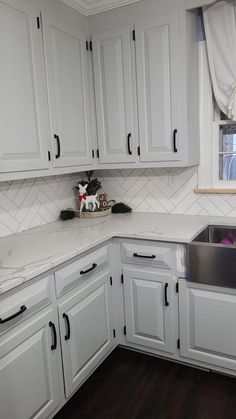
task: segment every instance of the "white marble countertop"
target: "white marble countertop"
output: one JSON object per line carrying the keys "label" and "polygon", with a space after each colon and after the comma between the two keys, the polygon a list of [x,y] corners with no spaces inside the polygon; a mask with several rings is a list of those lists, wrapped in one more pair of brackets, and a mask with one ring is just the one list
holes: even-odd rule
{"label": "white marble countertop", "polygon": [[236,218],[177,215],[142,213],[133,213],[135,214],[115,215],[99,219],[87,220],[76,219],[64,222],[58,221],[0,239],[0,295],[11,289],[29,280],[90,249],[95,246],[104,242],[114,237],[121,237],[154,240],[181,243],[187,243],[191,242],[193,238],[209,224],[228,225],[236,225]]}

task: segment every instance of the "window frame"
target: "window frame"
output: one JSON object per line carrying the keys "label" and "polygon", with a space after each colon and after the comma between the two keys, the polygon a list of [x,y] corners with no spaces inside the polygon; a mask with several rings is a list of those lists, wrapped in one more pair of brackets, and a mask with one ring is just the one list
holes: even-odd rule
{"label": "window frame", "polygon": [[219,125],[225,125],[236,124],[236,121],[226,120],[221,120],[219,108],[215,105],[215,101],[212,88],[207,53],[206,41],[199,41],[199,87],[200,127],[200,164],[198,167],[198,189],[207,191],[222,190],[222,193],[230,193],[234,190],[236,190],[236,180],[231,180],[227,181],[219,179]]}

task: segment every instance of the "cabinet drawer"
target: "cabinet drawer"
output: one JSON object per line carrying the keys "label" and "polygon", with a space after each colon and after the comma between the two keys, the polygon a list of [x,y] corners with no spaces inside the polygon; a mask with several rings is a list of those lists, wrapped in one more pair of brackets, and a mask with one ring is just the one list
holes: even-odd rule
{"label": "cabinet drawer", "polygon": [[63,295],[69,291],[73,288],[81,285],[94,275],[94,274],[108,266],[109,250],[109,246],[105,246],[102,248],[92,252],[78,260],[65,267],[61,269],[55,273],[56,294],[58,298]]}
{"label": "cabinet drawer", "polygon": [[121,248],[122,262],[130,264],[140,264],[146,266],[156,267],[166,269],[176,269],[176,245],[167,244],[163,243],[158,243],[150,245],[143,242],[136,242],[134,243],[128,242],[121,244]]}
{"label": "cabinet drawer", "polygon": [[33,314],[37,311],[51,303],[52,299],[52,285],[53,277],[49,276],[17,292],[2,300],[0,304],[0,334],[24,320]]}

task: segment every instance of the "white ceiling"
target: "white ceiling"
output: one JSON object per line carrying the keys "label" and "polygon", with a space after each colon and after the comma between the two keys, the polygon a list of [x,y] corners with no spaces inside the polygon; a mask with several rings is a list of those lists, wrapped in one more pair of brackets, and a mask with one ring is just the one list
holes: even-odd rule
{"label": "white ceiling", "polygon": [[63,1],[81,12],[86,15],[89,15],[97,13],[114,8],[136,2],[141,0],[61,0]]}

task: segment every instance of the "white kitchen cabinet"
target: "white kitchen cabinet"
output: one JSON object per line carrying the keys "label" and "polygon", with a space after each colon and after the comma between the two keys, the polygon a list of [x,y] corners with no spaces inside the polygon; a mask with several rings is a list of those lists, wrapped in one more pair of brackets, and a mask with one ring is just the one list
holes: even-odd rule
{"label": "white kitchen cabinet", "polygon": [[178,152],[181,146],[179,138],[179,113],[180,109],[179,97],[180,93],[179,88],[179,42],[178,19],[177,13],[173,13],[154,18],[143,22],[135,23],[136,39],[137,79],[138,101],[138,115],[140,134],[140,161],[145,162],[173,161],[180,159]]}
{"label": "white kitchen cabinet", "polygon": [[131,40],[131,27],[128,25],[127,25],[102,32],[94,33],[92,38],[93,46],[93,57],[96,105],[99,152],[100,163],[116,163],[135,162],[136,158],[136,139],[134,123],[134,108],[133,85],[132,63]]}
{"label": "white kitchen cabinet", "polygon": [[47,169],[49,165],[48,156],[49,126],[44,63],[42,36],[40,26],[40,11],[22,0],[5,0],[0,2],[0,53],[1,57],[0,74],[0,173],[7,172]]}
{"label": "white kitchen cabinet", "polygon": [[55,327],[55,333],[58,333],[56,314],[49,308],[37,314],[1,337],[0,348],[0,401],[1,411],[0,415],[2,419],[44,419],[48,418],[59,404],[61,395],[62,382],[60,350],[58,346],[54,349],[55,341],[55,336],[52,329]]}
{"label": "white kitchen cabinet", "polygon": [[176,280],[171,271],[165,272],[160,270],[132,268],[123,268],[124,284],[125,313],[126,331],[126,339],[128,343],[171,353],[175,353],[177,349],[178,331],[178,316],[176,288]]}
{"label": "white kitchen cabinet", "polygon": [[43,27],[48,85],[50,110],[51,130],[51,136],[53,144],[53,167],[64,167],[86,165],[92,164],[93,160],[92,154],[91,139],[90,101],[89,82],[88,53],[86,49],[86,34],[75,29],[73,27],[57,21],[43,14]]}
{"label": "white kitchen cabinet", "polygon": [[112,347],[113,343],[110,315],[110,277],[109,272],[105,272],[96,277],[94,280],[89,281],[89,284],[76,292],[59,305],[59,316],[62,345],[62,349],[66,395],[69,396],[87,377],[110,351]]}
{"label": "white kitchen cabinet", "polygon": [[227,368],[236,371],[236,336],[235,329],[236,307],[236,294],[235,290],[226,289],[198,284],[196,284],[181,280],[180,285],[180,350],[181,356],[204,362],[208,364]]}

